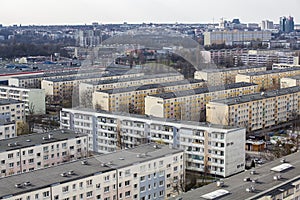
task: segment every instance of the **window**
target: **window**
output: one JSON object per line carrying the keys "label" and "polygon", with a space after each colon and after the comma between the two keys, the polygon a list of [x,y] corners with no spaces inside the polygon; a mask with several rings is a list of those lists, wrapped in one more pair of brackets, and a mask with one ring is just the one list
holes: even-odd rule
{"label": "window", "polygon": [[126,191],[125,193],[125,197],[129,197],[130,195],[130,191]]}
{"label": "window", "polygon": [[86,197],[88,198],[93,196],[93,192],[91,191],[90,191],[86,193]]}
{"label": "window", "polygon": [[145,176],[141,176],[143,177],[140,177],[140,181],[145,181]]}
{"label": "window", "polygon": [[44,198],[49,197],[49,191],[45,191],[47,192],[43,192],[43,196]]}
{"label": "window", "polygon": [[96,187],[98,190],[101,186],[101,184],[99,182],[97,185],[96,183]]}
{"label": "window", "polygon": [[140,188],[140,192],[144,192],[145,190],[145,186],[143,186]]}
{"label": "window", "polygon": [[13,158],[13,153],[9,153],[11,154],[8,154],[8,158],[11,159],[9,158]]}
{"label": "window", "polygon": [[109,192],[109,186],[105,186],[107,187],[104,187],[104,192]]}
{"label": "window", "polygon": [[125,181],[125,186],[126,186],[130,185],[130,181],[128,180],[129,181]]}
{"label": "window", "polygon": [[64,186],[63,188],[62,186],[62,192],[68,192],[69,191],[69,187],[68,186]]}
{"label": "window", "polygon": [[92,180],[87,180],[86,182],[87,186],[91,186],[92,184]]}

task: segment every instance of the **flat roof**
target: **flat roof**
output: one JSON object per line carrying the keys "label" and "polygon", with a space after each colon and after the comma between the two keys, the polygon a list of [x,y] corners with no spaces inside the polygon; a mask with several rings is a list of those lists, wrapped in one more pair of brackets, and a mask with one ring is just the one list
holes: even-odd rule
{"label": "flat roof", "polygon": [[135,118],[137,120],[152,120],[168,122],[173,123],[177,123],[181,125],[188,125],[199,126],[209,128],[223,129],[227,130],[231,130],[244,129],[242,128],[233,126],[229,126],[217,124],[213,124],[205,122],[189,121],[180,120],[169,118],[162,118],[146,115],[131,114],[124,112],[111,112],[103,110],[99,111],[96,111],[95,109],[79,107],[75,107],[77,108],[63,108],[63,110],[61,111],[67,110],[71,110],[75,111],[74,113],[76,114],[76,110],[80,112],[86,112],[90,114],[91,115],[98,113],[103,114],[108,114],[113,116],[111,117],[116,117],[120,116],[127,117],[131,118],[131,120]]}
{"label": "flat roof", "polygon": [[[0,152],[10,151],[13,150],[25,148],[37,145],[51,143],[59,141],[68,140],[68,139],[80,137],[85,136],[84,134],[80,134],[73,132],[75,131],[67,130],[55,130],[50,132],[42,133],[25,135],[21,135],[17,137],[8,139],[0,140]],[[52,138],[48,139],[49,134],[52,134]],[[42,138],[46,137],[45,138],[45,139]]]}
{"label": "flat roof", "polygon": [[159,83],[143,85],[133,86],[122,88],[117,88],[105,90],[98,90],[98,92],[106,93],[111,94],[123,93],[128,92],[146,90],[153,89],[157,89],[166,87],[182,85],[194,84],[203,82],[204,81],[192,80],[179,80],[181,81],[167,82]]}
{"label": "flat roof", "polygon": [[[150,160],[162,158],[167,155],[177,154],[178,153],[183,152],[183,150],[174,149],[170,148],[166,145],[159,145],[159,149],[154,147],[154,143],[149,143],[151,144],[142,145],[132,149],[123,150],[112,153],[100,155],[85,159],[88,163],[85,165],[83,165],[81,160],[74,161],[47,168],[37,170],[21,174],[0,178],[0,198],[11,195],[15,195],[24,193],[43,188],[48,187],[54,184],[60,184],[76,180],[90,176],[92,176],[98,173],[103,173],[144,162],[150,161]],[[26,182],[28,181],[33,185],[19,188],[14,187],[18,184]],[[66,177],[59,175],[70,170],[74,171],[74,175],[69,175]]]}
{"label": "flat roof", "polygon": [[0,106],[5,105],[16,104],[20,103],[24,103],[25,102],[13,99],[0,99]]}
{"label": "flat roof", "polygon": [[[103,72],[101,71],[90,71],[91,73],[93,72],[94,74],[87,73],[86,75],[83,73],[78,73],[78,76],[65,77],[61,78],[51,78],[46,80],[48,81],[57,82],[61,82],[77,80],[81,80],[93,78],[98,78],[105,77],[116,76],[130,74],[136,74],[134,73],[125,73],[122,71],[102,71],[106,73],[102,73],[98,74],[95,72]],[[138,72],[137,74],[139,74]]]}
{"label": "flat roof", "polygon": [[[139,76],[130,78],[118,79],[112,79],[96,81],[85,82],[85,84],[95,85],[99,85],[115,83],[124,82],[133,81],[144,80],[156,78],[168,77],[171,76],[183,76],[182,74],[174,73],[165,73],[161,74],[146,74],[143,76]],[[199,82],[201,82],[200,80]]]}
{"label": "flat roof", "polygon": [[298,76],[285,77],[286,78],[291,79],[300,80],[300,75],[296,75]]}
{"label": "flat roof", "polygon": [[286,68],[284,69],[276,69],[264,71],[255,72],[241,73],[240,73],[241,75],[252,76],[262,75],[271,74],[281,73],[285,72],[298,71],[300,70],[300,68]]}
{"label": "flat roof", "polygon": [[212,92],[226,90],[238,88],[243,87],[255,86],[258,84],[243,82],[239,82],[237,83],[227,84],[223,85],[208,87],[198,88],[191,90],[186,90],[177,92],[161,93],[162,94],[148,95],[151,96],[165,99],[169,99],[181,97],[194,95],[208,93],[208,92]]}
{"label": "flat roof", "polygon": [[200,70],[201,73],[201,71],[210,73],[211,71],[211,73],[216,72],[223,72],[227,71],[240,70],[247,69],[262,68],[266,68],[266,66],[243,66],[239,67],[235,67],[225,68],[216,69],[218,68],[212,69],[211,68]]}
{"label": "flat roof", "polygon": [[285,95],[295,93],[300,91],[300,87],[298,86],[293,86],[295,87],[291,87],[277,90],[268,91],[259,93],[255,93],[241,96],[235,97],[229,97],[231,98],[213,100],[210,102],[215,103],[219,103],[229,105],[229,106],[253,101],[256,101],[268,98],[273,98],[273,97]]}
{"label": "flat roof", "polygon": [[[228,191],[228,194],[217,199],[231,200],[234,199],[258,199],[258,196],[262,197],[267,194],[273,194],[277,192],[279,188],[283,187],[285,185],[292,185],[290,183],[300,179],[299,170],[300,172],[300,163],[299,159],[300,155],[300,152],[297,152],[284,157],[287,163],[291,164],[295,168],[281,172],[280,174],[282,179],[276,182],[273,177],[278,175],[279,173],[269,170],[274,167],[279,165],[281,159],[277,159],[252,169],[255,170],[255,174],[250,173],[252,170],[246,171],[232,176],[228,178],[223,179],[224,183],[224,189]],[[207,185],[191,191],[189,191],[172,199],[176,200],[181,198],[185,200],[204,199],[202,196],[204,195],[222,188],[218,187],[216,183],[212,183]],[[243,178],[248,177],[252,180],[256,179],[257,180],[256,184],[250,181],[245,182]],[[245,190],[251,186],[252,184],[256,190],[253,192],[248,192]]]}

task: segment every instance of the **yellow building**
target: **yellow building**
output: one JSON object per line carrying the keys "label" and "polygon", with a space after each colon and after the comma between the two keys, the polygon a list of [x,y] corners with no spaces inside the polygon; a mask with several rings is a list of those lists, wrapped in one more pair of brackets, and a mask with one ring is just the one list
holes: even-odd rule
{"label": "yellow building", "polygon": [[206,120],[211,123],[215,124],[230,125],[242,127],[246,127],[247,131],[252,131],[265,128],[285,122],[286,122],[294,118],[296,114],[299,114],[300,98],[300,88],[297,86],[289,88],[271,91],[229,98],[227,99],[215,100],[208,103],[206,109]]}
{"label": "yellow building", "polygon": [[239,74],[236,75],[236,82],[243,82],[254,83],[259,85],[259,89],[262,90],[279,89],[280,87],[280,79],[282,78],[300,75],[300,68],[286,68],[288,69],[274,70],[264,71],[258,72],[254,72]]}
{"label": "yellow building", "polygon": [[212,87],[198,88],[193,90],[177,91],[155,95],[151,95],[145,98],[145,114],[157,117],[172,118],[185,120],[200,121],[205,121],[205,107],[208,102],[214,99],[219,99],[237,96],[255,93],[258,92],[258,85],[250,83],[242,83],[236,83],[219,86]]}
{"label": "yellow building", "polygon": [[280,79],[280,88],[286,88],[296,86],[300,86],[300,75],[296,76],[290,77],[288,77]]}
{"label": "yellow building", "polygon": [[168,82],[157,84],[152,84],[139,86],[135,86],[124,88],[119,88],[108,90],[97,91],[93,93],[93,108],[100,109],[113,112],[117,111],[133,113],[144,114],[145,112],[145,96],[153,94],[159,94],[165,92],[177,91],[188,90],[198,88],[204,86],[204,82],[195,80],[180,80],[182,81]]}
{"label": "yellow building", "polygon": [[183,80],[185,79],[183,75],[179,73],[163,73],[161,74],[149,74],[142,76],[133,77],[118,79],[103,80],[91,82],[86,82],[80,83],[79,88],[79,101],[81,106],[86,107],[92,107],[92,94],[96,91],[113,89],[118,88],[125,88],[134,86],[138,86],[152,84],[156,84],[168,82],[178,81]]}
{"label": "yellow building", "polygon": [[213,86],[225,84],[235,83],[235,79],[237,74],[242,73],[256,72],[265,71],[267,70],[265,66],[245,66],[241,67],[228,68],[220,69],[204,69],[200,71],[196,71],[194,74],[194,78],[200,80],[202,79],[206,81],[209,86]]}

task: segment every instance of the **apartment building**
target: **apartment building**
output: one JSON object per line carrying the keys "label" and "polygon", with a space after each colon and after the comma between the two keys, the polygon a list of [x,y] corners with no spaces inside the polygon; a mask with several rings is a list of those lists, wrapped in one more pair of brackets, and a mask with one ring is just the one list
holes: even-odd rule
{"label": "apartment building", "polygon": [[88,82],[80,83],[79,86],[79,97],[80,105],[84,106],[85,107],[92,107],[92,96],[93,92],[97,91],[113,89],[118,88],[125,88],[134,86],[138,86],[151,84],[155,84],[175,81],[184,80],[184,76],[178,73],[164,73],[162,74],[149,74],[143,76],[126,78],[118,79],[103,80],[94,82]]}
{"label": "apartment building", "polygon": [[0,122],[0,140],[11,138],[13,138],[17,136],[16,131],[16,126],[14,122]]}
{"label": "apartment building", "polygon": [[15,138],[0,140],[0,176],[2,177],[25,172],[31,171],[42,168],[53,166],[65,162],[81,158],[86,157],[88,152],[87,149],[88,143],[87,136],[82,134],[78,134],[73,131],[69,130],[59,130],[46,133],[25,135],[22,135]]}
{"label": "apartment building", "polygon": [[205,121],[205,107],[208,102],[214,99],[219,99],[242,95],[251,94],[259,91],[257,85],[251,83],[239,82],[241,83],[236,83],[218,86],[199,88],[192,90],[188,90],[176,92],[172,92],[153,95],[150,95],[145,98],[145,114],[151,116],[167,118],[187,120],[196,121]]}
{"label": "apartment building", "polygon": [[42,80],[41,83],[41,88],[45,90],[45,93],[52,103],[58,103],[64,99],[72,99],[72,97],[78,97],[79,93],[79,84],[84,82],[91,81],[98,81],[103,80],[118,79],[142,76],[145,74],[143,73],[135,73],[114,72],[110,73],[100,74],[95,74],[88,76],[71,77],[54,79]]}
{"label": "apartment building", "polygon": [[245,129],[231,127],[212,125],[197,122],[179,121],[169,119],[149,117],[142,115],[131,115],[127,113],[113,113],[102,111],[94,111],[81,108],[68,109],[64,108],[61,112],[61,128],[71,129],[81,133],[88,134],[89,140],[89,150],[105,154],[110,152],[114,152],[119,149],[132,148],[150,142],[155,142],[161,144],[166,144],[173,148],[185,150],[186,158],[186,169],[198,172],[203,172],[206,166],[211,174],[226,177],[244,170],[245,160]]}
{"label": "apartment building", "polygon": [[292,53],[288,52],[269,51],[265,51],[249,50],[247,53],[243,53],[239,55],[234,56],[236,60],[239,59],[244,65],[263,66],[272,66],[273,63],[282,63],[288,65],[298,65],[299,63],[299,58],[298,56],[294,56]]}
{"label": "apartment building", "polygon": [[203,32],[204,38],[204,45],[220,44],[231,45],[238,44],[242,44],[253,41],[267,41],[271,40],[271,32],[269,31],[247,31],[233,30],[231,31],[228,30],[224,31]]}
{"label": "apartment building", "polygon": [[280,81],[280,88],[283,89],[281,88],[286,88],[290,87],[299,86],[300,84],[300,75],[296,76],[294,76],[285,78],[281,78]]}
{"label": "apartment building", "polygon": [[0,122],[13,122],[24,121],[25,119],[25,109],[24,102],[16,100],[10,99],[0,99]]}
{"label": "apartment building", "polygon": [[252,131],[265,128],[289,121],[295,117],[295,115],[300,113],[300,89],[298,86],[277,90],[259,93],[246,95],[224,99],[210,101],[207,105],[206,111],[207,121],[211,123],[227,125],[232,126],[245,127],[248,131]]}
{"label": "apartment building", "polygon": [[211,63],[212,62],[218,65],[219,64],[225,63],[228,59],[229,58],[234,58],[236,56],[240,55],[244,53],[247,53],[248,51],[247,49],[243,49],[238,48],[234,49],[227,49],[213,50],[215,49],[209,50]]}
{"label": "apartment building", "polygon": [[48,200],[92,199],[97,200],[130,199],[135,200],[158,199],[167,199],[176,196],[182,192],[181,186],[185,181],[184,155],[182,150],[171,149],[165,146],[159,146],[152,144],[148,144],[137,148],[120,151],[106,155],[101,155],[78,161],[68,163],[49,168],[42,169],[0,179],[1,190],[0,191],[0,199],[15,200],[41,199]]}
{"label": "apartment building", "polygon": [[[255,169],[238,174],[228,178],[226,180],[212,183],[196,189],[189,191],[171,199],[172,200],[184,200],[207,199],[212,199],[231,200],[236,199],[259,200],[296,200],[300,198],[300,178],[299,174],[300,168],[300,164],[299,160],[300,152],[297,152],[282,158],[272,161],[267,164],[255,167]],[[287,163],[282,163],[283,159]]]}
{"label": "apartment building", "polygon": [[29,114],[29,110],[35,114],[45,114],[45,91],[41,89],[28,89],[24,88],[7,86],[1,85],[0,88],[0,98],[3,99],[10,99],[19,100],[24,102],[25,110],[25,114],[27,115]]}
{"label": "apartment building", "polygon": [[236,76],[236,82],[243,82],[254,83],[259,85],[259,89],[262,90],[279,89],[280,87],[280,79],[282,78],[300,75],[300,68],[286,68],[288,69],[274,70],[264,71],[258,72],[254,72],[238,74]]}
{"label": "apartment building", "polygon": [[200,80],[205,80],[209,86],[213,86],[226,84],[235,83],[235,79],[237,74],[241,73],[256,72],[265,71],[268,69],[264,66],[244,66],[242,67],[227,68],[221,69],[204,69],[200,71],[195,71],[194,76],[195,79]]}
{"label": "apartment building", "polygon": [[145,97],[148,95],[158,94],[164,92],[170,92],[177,91],[179,92],[183,90],[190,90],[203,87],[204,83],[201,79],[200,81],[194,80],[182,80],[180,81],[171,82],[167,82],[156,84],[151,84],[147,85],[135,86],[124,88],[119,88],[108,90],[97,91],[93,93],[93,107],[97,109],[100,105],[100,109],[113,112],[117,111],[118,112],[126,112],[140,114],[145,114]]}
{"label": "apartment building", "polygon": [[272,66],[273,71],[275,69],[280,69],[293,68],[297,68],[298,67],[299,69],[300,65],[299,66],[300,62],[297,63],[299,64],[292,64],[278,63],[274,63]]}

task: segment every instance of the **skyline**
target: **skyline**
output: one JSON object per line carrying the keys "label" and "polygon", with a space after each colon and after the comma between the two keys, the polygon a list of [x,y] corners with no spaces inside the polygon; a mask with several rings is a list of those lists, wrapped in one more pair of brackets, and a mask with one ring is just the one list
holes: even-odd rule
{"label": "skyline", "polygon": [[258,0],[249,1],[229,0],[225,1],[213,0],[204,3],[196,0],[166,0],[162,1],[156,0],[142,2],[137,0],[118,0],[104,1],[90,0],[88,3],[82,0],[66,0],[62,1],[54,0],[46,0],[42,1],[30,0],[12,0],[2,2],[2,10],[0,14],[0,24],[7,25],[19,24],[26,25],[49,25],[82,24],[89,24],[96,22],[106,24],[121,23],[125,22],[130,23],[176,23],[218,23],[222,17],[228,21],[238,17],[242,23],[248,23],[250,22],[259,23],[263,20],[271,20],[278,25],[280,16],[294,16],[295,24],[299,24],[300,14],[297,10],[300,6],[299,0],[289,0],[282,4],[279,4],[279,1],[265,0],[264,1]]}

